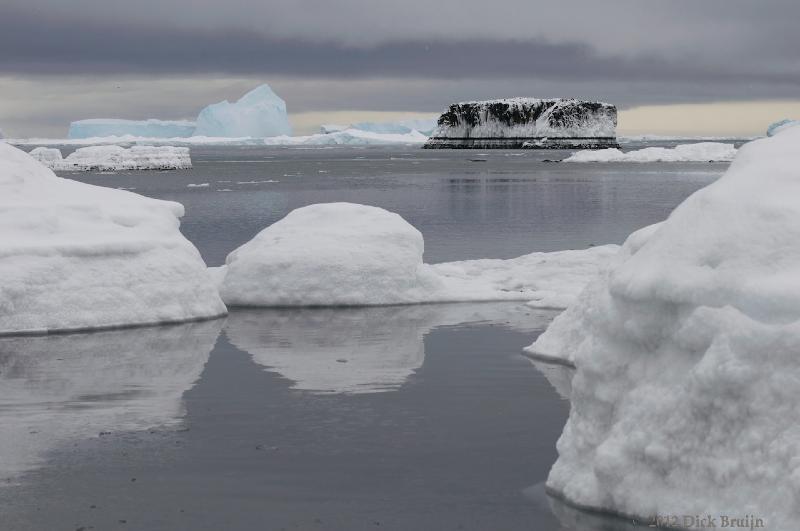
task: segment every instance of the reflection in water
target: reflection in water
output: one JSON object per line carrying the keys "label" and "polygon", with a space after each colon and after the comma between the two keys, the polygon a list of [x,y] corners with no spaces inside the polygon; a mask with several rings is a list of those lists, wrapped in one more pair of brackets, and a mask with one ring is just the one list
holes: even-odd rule
{"label": "reflection in water", "polygon": [[424,362],[423,338],[432,328],[477,322],[495,323],[523,331],[541,329],[556,314],[550,311],[534,310],[518,303],[482,304],[419,305],[344,309],[239,310],[231,312],[225,328],[226,335],[236,347],[251,354],[255,362],[293,381],[295,389],[320,393],[369,393],[390,391],[399,388]]}
{"label": "reflection in water", "polygon": [[531,363],[547,380],[561,397],[566,400],[570,399],[572,388],[571,384],[575,369],[569,366],[557,363],[546,362],[527,355],[525,356]]}
{"label": "reflection in water", "polygon": [[182,395],[199,377],[222,326],[221,320],[179,325],[87,333],[33,337],[0,337],[0,479],[9,479],[39,465],[47,452],[70,440],[97,436],[100,432],[137,429],[176,424],[183,414]]}
{"label": "reflection in water", "polygon": [[550,511],[555,515],[559,522],[563,531],[642,531],[651,527],[645,522],[637,522],[621,517],[596,512],[580,510],[546,493],[544,482],[527,488],[522,492],[532,503],[541,509]]}

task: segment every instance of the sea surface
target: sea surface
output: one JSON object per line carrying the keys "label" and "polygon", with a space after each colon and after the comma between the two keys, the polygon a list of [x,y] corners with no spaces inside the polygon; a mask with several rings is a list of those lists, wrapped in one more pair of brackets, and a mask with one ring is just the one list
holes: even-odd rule
{"label": "sea surface", "polygon": [[[586,531],[630,528],[627,523],[576,511],[546,496],[543,484],[557,455],[556,443],[568,415],[570,369],[529,360],[520,353],[557,314],[514,303],[488,303],[354,309],[234,310],[227,319],[184,325],[44,337],[0,338],[0,530],[164,530],[557,530]],[[193,169],[173,172],[67,173],[65,177],[183,203],[187,210],[181,228],[210,265],[221,265],[227,254],[296,207],[319,202],[346,201],[380,206],[398,213],[424,233],[428,263],[479,258],[507,258],[529,253],[622,242],[630,232],[661,220],[688,195],[719,177],[727,163],[589,164],[557,163],[567,151],[427,151],[414,147],[263,148],[249,147],[192,147]]]}

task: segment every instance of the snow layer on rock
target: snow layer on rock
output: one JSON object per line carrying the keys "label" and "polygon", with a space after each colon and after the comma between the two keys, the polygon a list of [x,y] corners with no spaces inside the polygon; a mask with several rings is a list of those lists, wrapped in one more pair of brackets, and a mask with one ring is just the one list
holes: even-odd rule
{"label": "snow layer on rock", "polygon": [[512,98],[495,100],[466,102],[451,105],[447,111],[440,116],[437,127],[431,136],[439,138],[504,138],[515,137],[519,138],[544,137],[616,137],[617,114],[615,106],[606,103],[581,101],[573,99],[554,99]]}
{"label": "snow layer on rock", "polygon": [[147,198],[130,192],[94,186],[58,177],[23,151],[0,142],[0,333],[38,332],[171,322],[219,316],[226,311],[198,251],[179,231],[179,219],[184,212],[181,204]]}
{"label": "snow layer on rock", "polygon": [[570,303],[580,290],[616,252],[618,246],[600,246],[581,251],[565,251],[550,253],[536,253],[509,260],[472,260],[433,265],[423,264],[424,241],[421,233],[398,215],[376,207],[344,203],[310,205],[293,211],[288,216],[262,231],[252,240],[230,254],[223,269],[215,269],[214,276],[219,280],[221,293],[226,303],[235,306],[352,306],[474,301],[524,300],[535,306],[563,308]]}
{"label": "snow layer on rock", "polygon": [[161,138],[182,137],[191,137],[194,133],[196,125],[194,121],[167,121],[154,119],[144,120],[100,119],[88,119],[72,122],[69,127],[68,139],[83,139],[95,137],[126,136]]}
{"label": "snow layer on rock", "polygon": [[0,337],[0,480],[6,481],[43,464],[48,452],[73,442],[96,437],[103,432],[138,430],[156,427],[174,428],[182,421],[184,413],[183,395],[200,376],[222,325],[222,319],[197,323],[136,329],[30,337]]}
{"label": "snow layer on rock", "polygon": [[59,149],[39,147],[31,151],[31,155],[47,167],[56,171],[103,171],[187,169],[192,167],[189,149],[185,147],[161,146],[133,146],[127,149],[119,146],[111,145],[104,145],[80,148],[63,159]]}
{"label": "snow layer on rock", "polygon": [[199,114],[196,121],[196,128],[192,136],[223,137],[271,137],[291,134],[291,128],[288,118],[285,101],[276,95],[269,85],[263,84],[241,97],[237,102],[231,103],[226,100],[206,107]]}
{"label": "snow layer on rock", "polygon": [[575,503],[606,510],[643,516],[672,514],[753,515],[764,519],[769,530],[795,530],[800,516],[800,286],[800,127],[789,127],[774,136],[743,145],[724,177],[686,199],[664,222],[631,234],[607,273],[599,276],[532,346],[531,350],[574,360],[578,370],[572,382],[571,415],[558,444],[559,457],[548,478],[548,486]]}
{"label": "snow layer on rock", "polygon": [[651,162],[707,162],[730,161],[735,157],[737,151],[733,144],[709,142],[683,144],[672,148],[652,147],[626,152],[613,148],[598,150],[580,150],[562,161],[564,162],[638,162],[642,163]]}
{"label": "snow layer on rock", "polygon": [[796,120],[788,119],[784,119],[770,125],[768,128],[766,133],[769,138],[775,135],[786,127],[800,125],[800,121]]}
{"label": "snow layer on rock", "polygon": [[233,345],[252,356],[257,364],[292,381],[292,388],[308,392],[356,394],[386,392],[397,390],[423,365],[425,357],[424,337],[434,328],[467,323],[493,323],[523,332],[541,330],[552,317],[553,312],[532,310],[519,303],[398,306],[338,309],[315,309],[239,310],[230,314],[225,325],[225,334]]}

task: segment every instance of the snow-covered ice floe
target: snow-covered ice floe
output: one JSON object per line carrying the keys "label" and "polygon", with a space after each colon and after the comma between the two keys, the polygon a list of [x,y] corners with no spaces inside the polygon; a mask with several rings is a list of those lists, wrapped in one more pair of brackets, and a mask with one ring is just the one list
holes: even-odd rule
{"label": "snow-covered ice floe", "polygon": [[743,145],[724,177],[689,197],[663,222],[632,233],[613,262],[531,346],[530,351],[573,360],[577,368],[572,384],[570,417],[558,444],[559,457],[550,473],[547,487],[574,504],[647,518],[656,515],[702,515],[761,518],[765,528],[775,531],[796,530],[800,515],[800,248],[800,127],[788,127],[774,136]]}
{"label": "snow-covered ice floe", "polygon": [[402,135],[417,132],[427,136],[431,135],[436,128],[438,123],[438,117],[433,117],[426,119],[415,119],[401,120],[393,122],[360,122],[349,125],[331,124],[324,124],[320,126],[320,133],[329,134],[340,132],[350,129],[380,134]]}
{"label": "snow-covered ice floe", "polygon": [[472,260],[430,265],[422,263],[424,244],[422,234],[398,215],[376,207],[345,203],[329,203],[299,208],[261,232],[252,240],[231,253],[222,268],[213,268],[226,304],[237,306],[353,306],[475,301],[522,300],[539,307],[565,307],[588,281],[619,248],[614,245],[599,246],[583,250],[546,253],[534,253],[510,260]]}
{"label": "snow-covered ice floe", "polygon": [[179,220],[185,211],[179,203],[150,199],[131,192],[94,186],[59,177],[24,152],[5,143],[0,143],[0,334],[30,333],[163,323],[216,317],[227,313],[199,252],[179,231]]}
{"label": "snow-covered ice floe", "polygon": [[652,147],[626,152],[613,148],[598,150],[584,150],[574,153],[562,162],[637,162],[641,163],[652,162],[710,162],[731,161],[735,156],[737,151],[733,144],[710,142],[701,142],[692,144],[682,144],[672,148]]}
{"label": "snow-covered ice floe", "polygon": [[188,169],[192,167],[189,148],[185,147],[161,146],[133,146],[127,149],[116,145],[102,145],[80,148],[64,158],[58,148],[39,147],[32,150],[30,155],[49,168],[56,171],[113,171],[136,170],[163,170]]}

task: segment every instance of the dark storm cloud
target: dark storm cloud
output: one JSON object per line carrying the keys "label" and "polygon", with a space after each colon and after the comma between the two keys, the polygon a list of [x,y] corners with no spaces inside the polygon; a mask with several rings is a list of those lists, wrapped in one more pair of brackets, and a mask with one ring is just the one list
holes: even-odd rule
{"label": "dark storm cloud", "polygon": [[272,38],[251,30],[184,28],[51,16],[17,7],[5,8],[0,19],[0,71],[7,73],[44,74],[67,73],[71,74],[136,73],[187,74],[217,73],[253,75],[257,74],[325,78],[379,77],[444,79],[463,78],[541,78],[571,80],[642,80],[732,82],[766,81],[781,84],[800,84],[800,73],[771,69],[764,65],[746,62],[738,67],[669,60],[654,54],[643,56],[611,56],[598,53],[591,45],[583,43],[554,43],[541,40],[452,39],[429,39],[386,42],[363,46],[285,38]]}

